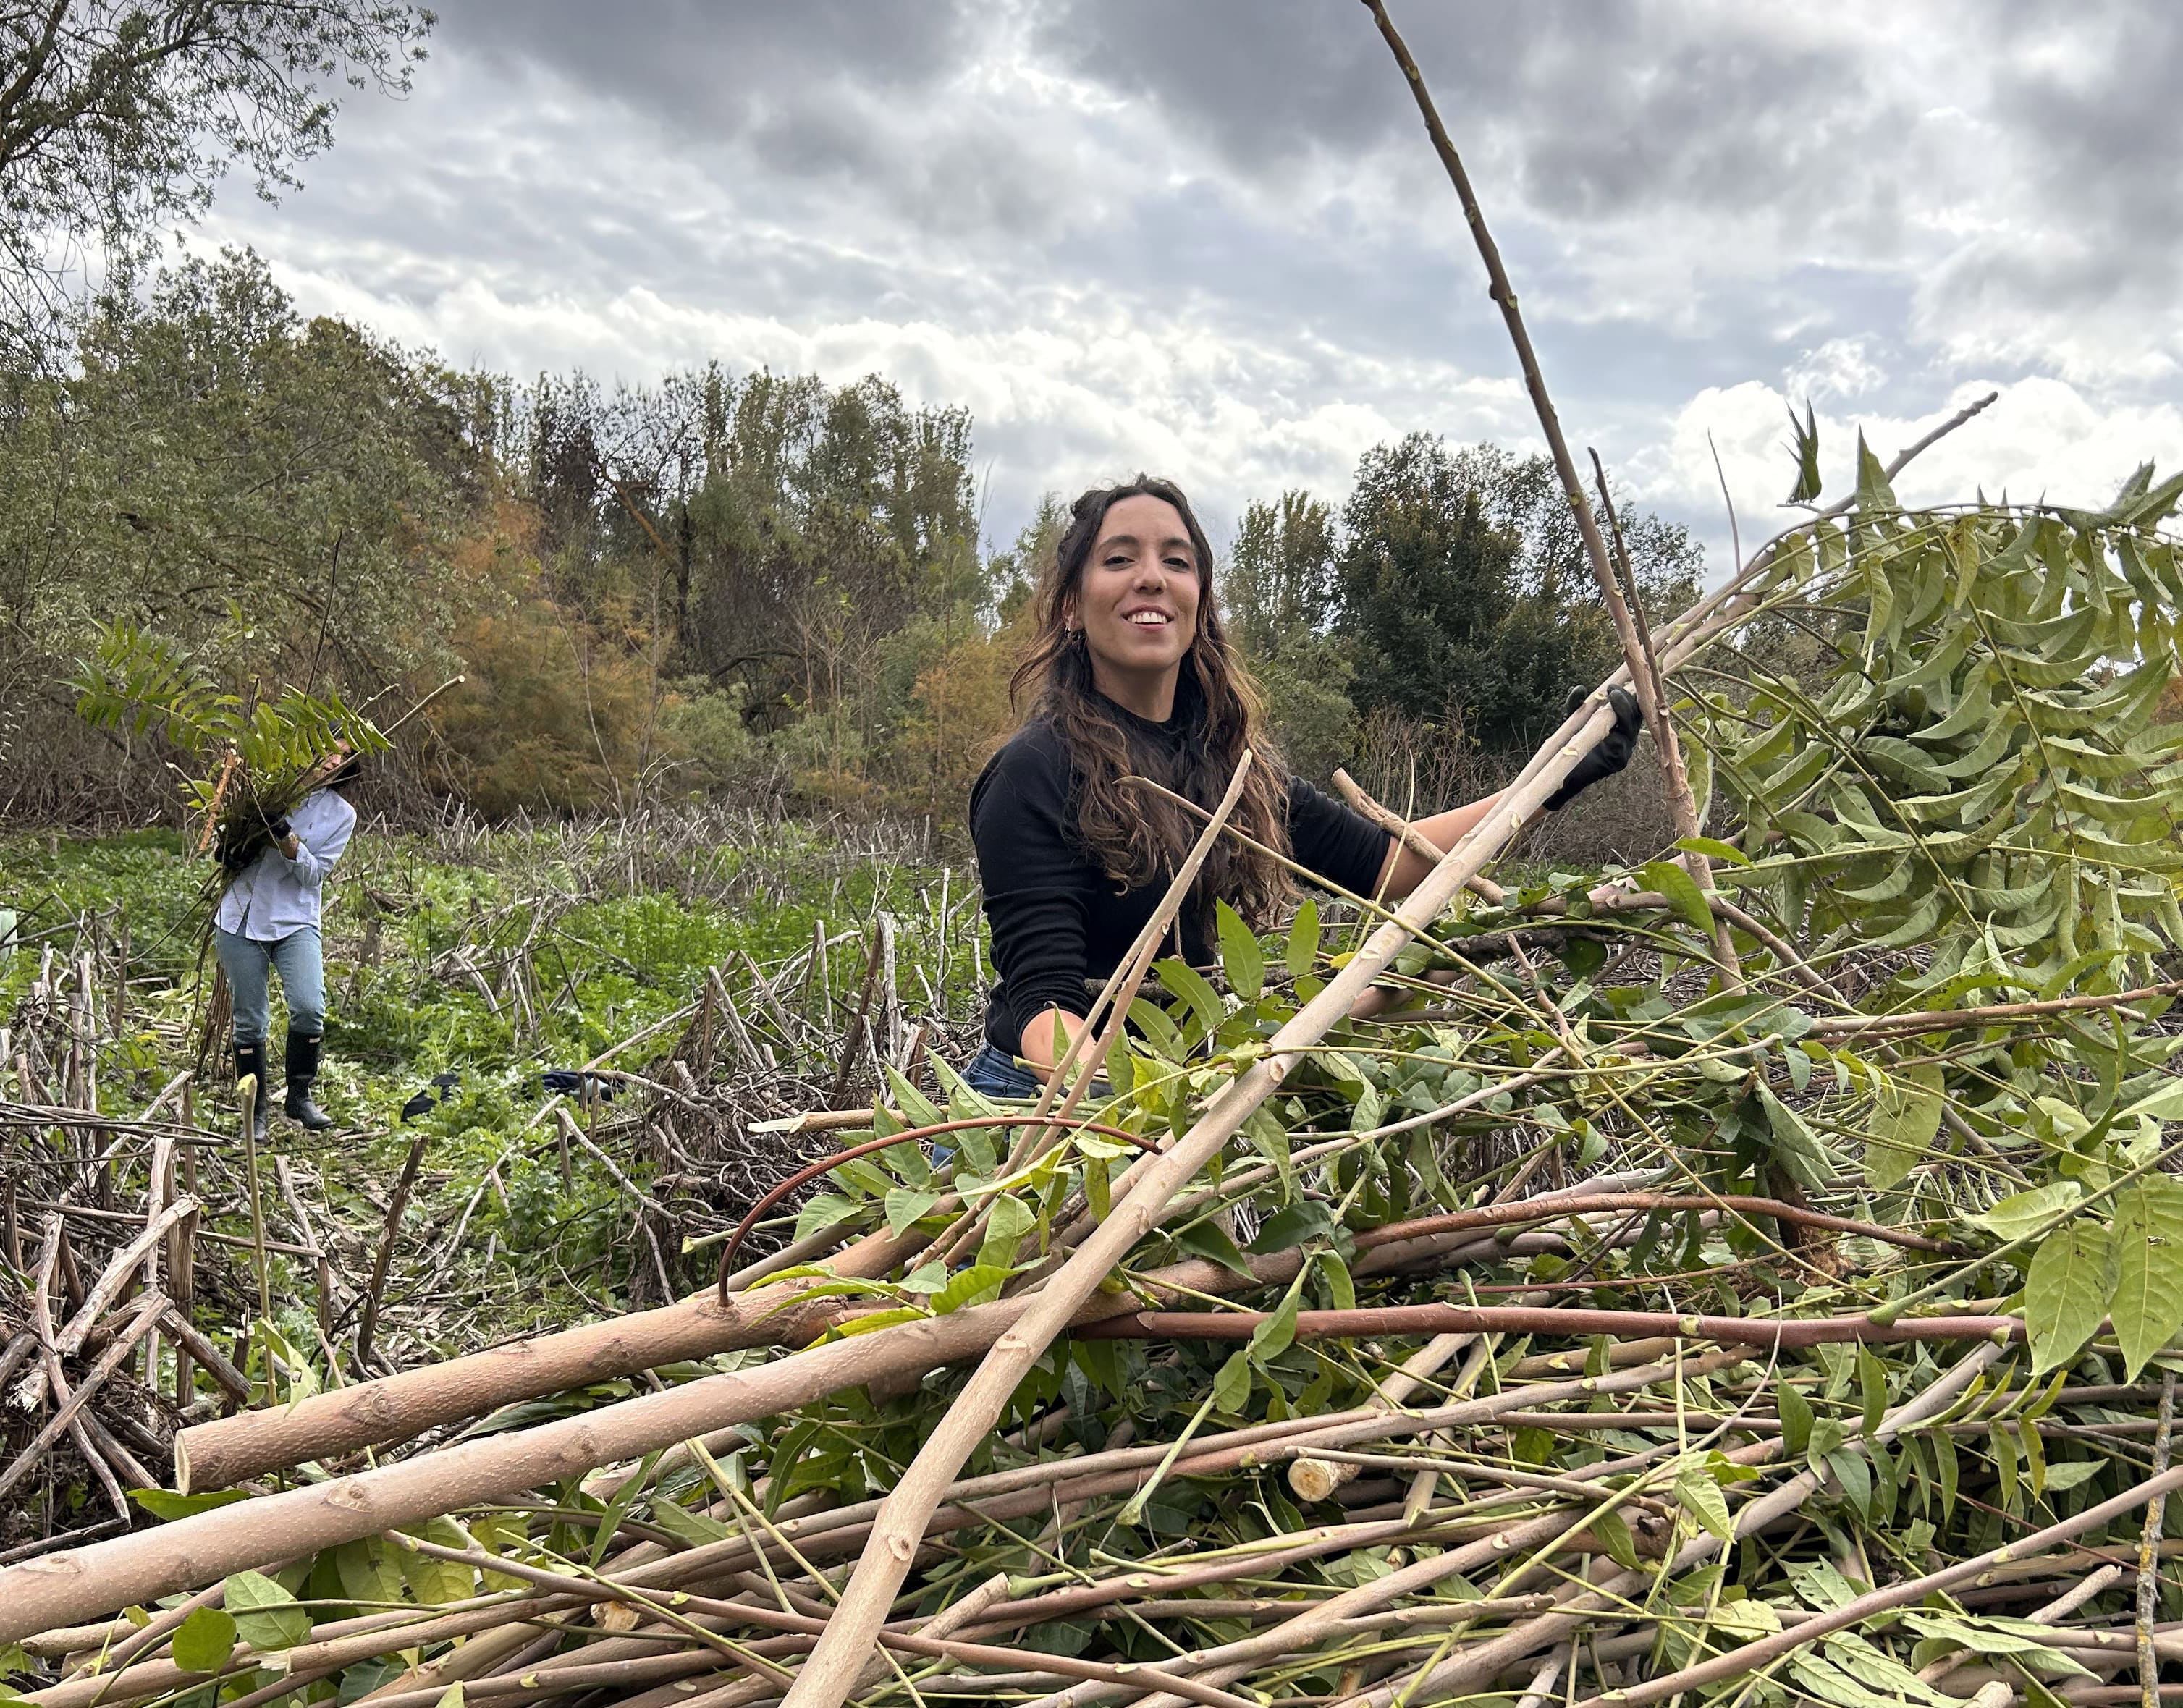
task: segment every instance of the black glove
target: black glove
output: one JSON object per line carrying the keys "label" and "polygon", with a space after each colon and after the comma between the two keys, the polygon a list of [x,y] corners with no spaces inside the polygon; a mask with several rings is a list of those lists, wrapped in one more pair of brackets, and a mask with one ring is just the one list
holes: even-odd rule
{"label": "black glove", "polygon": [[215,857],[221,868],[231,873],[239,873],[253,865],[267,846],[262,835],[253,830],[234,835],[222,834],[216,845]]}
{"label": "black glove", "polygon": [[281,815],[265,821],[265,833],[269,840],[276,844],[284,840],[291,835],[292,828],[289,818],[285,815]]}
{"label": "black glove", "polygon": [[[1579,759],[1563,784],[1544,803],[1547,810],[1558,811],[1592,785],[1627,768],[1644,721],[1636,696],[1628,690],[1611,686],[1608,694],[1616,724],[1586,754]],[[1573,690],[1565,715],[1573,714],[1586,698],[1585,690]]]}

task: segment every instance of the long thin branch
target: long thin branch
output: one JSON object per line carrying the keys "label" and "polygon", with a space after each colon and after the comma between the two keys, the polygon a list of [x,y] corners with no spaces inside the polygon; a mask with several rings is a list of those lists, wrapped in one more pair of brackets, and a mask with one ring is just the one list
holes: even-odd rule
{"label": "long thin branch", "polygon": [[[2138,1675],[2145,1708],[2152,1708],[2158,1700],[2158,1674],[2153,1634],[2158,1585],[2157,1566],[2165,1503],[2164,1496],[2156,1496],[2147,1505],[2138,1555],[2135,1611]],[[2169,1468],[2175,1411],[2175,1377],[2172,1370],[2164,1372],[2153,1464],[2156,1478]]]}
{"label": "long thin branch", "polygon": [[[1660,753],[1680,837],[1699,835],[1695,804],[1666,709],[1664,681],[1648,635],[1641,632],[1619,585],[1608,550],[1563,433],[1508,276],[1464,168],[1414,58],[1380,0],[1364,0],[1410,87],[1431,141],[1456,191],[1487,274],[1490,294],[1502,312],[1558,476],[1576,522],[1590,566],[1618,635],[1627,669]],[[1722,965],[1735,983],[1736,962],[1726,929],[1716,919],[1713,930]],[[1686,863],[1703,893],[1714,889],[1710,863],[1702,853],[1691,852]],[[1607,494],[1603,469],[1600,472],[1603,499]]]}
{"label": "long thin branch", "polygon": [[[1519,1334],[1666,1336],[1776,1348],[1902,1340],[2021,1340],[2025,1331],[2021,1318],[1992,1316],[1899,1319],[1887,1325],[1875,1324],[1865,1316],[1804,1318],[1730,1317],[1570,1307],[1434,1304],[1297,1312],[1294,1319],[1296,1339],[1351,1339],[1449,1333],[1508,1333]],[[1272,1318],[1272,1313],[1246,1311],[1209,1312],[1151,1310],[1109,1317],[1077,1330],[1078,1339],[1247,1339]]]}

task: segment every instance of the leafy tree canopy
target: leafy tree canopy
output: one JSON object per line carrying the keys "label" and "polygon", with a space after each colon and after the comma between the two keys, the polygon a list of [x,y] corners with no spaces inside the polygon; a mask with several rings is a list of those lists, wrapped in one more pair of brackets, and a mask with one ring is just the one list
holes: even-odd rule
{"label": "leafy tree canopy", "polygon": [[[1352,696],[1362,713],[1386,708],[1422,722],[1462,729],[1488,747],[1530,747],[1558,721],[1567,687],[1597,681],[1619,657],[1619,646],[1583,557],[1575,524],[1544,456],[1519,458],[1491,445],[1453,451],[1436,436],[1419,433],[1366,452],[1341,514],[1341,541],[1332,561],[1332,627],[1353,643],[1357,675]],[[1648,515],[1631,518],[1629,545],[1641,592],[1656,616],[1680,608],[1696,593],[1698,552],[1683,531]]]}
{"label": "leafy tree canopy", "polygon": [[0,8],[0,356],[12,363],[43,356],[62,324],[63,281],[72,258],[115,280],[148,255],[164,223],[201,214],[223,173],[236,161],[253,170],[261,195],[296,182],[295,168],[329,146],[340,86],[406,92],[433,14],[416,6],[371,0],[169,0],[151,6],[128,0],[18,0]]}

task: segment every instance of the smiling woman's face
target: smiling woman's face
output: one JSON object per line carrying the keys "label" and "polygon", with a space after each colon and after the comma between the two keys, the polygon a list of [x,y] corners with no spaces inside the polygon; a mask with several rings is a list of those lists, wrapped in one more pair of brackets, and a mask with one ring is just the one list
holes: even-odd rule
{"label": "smiling woman's face", "polygon": [[1139,494],[1119,501],[1108,510],[1068,615],[1082,629],[1099,690],[1130,709],[1160,721],[1169,716],[1181,661],[1196,637],[1201,592],[1197,557],[1180,513],[1164,499]]}

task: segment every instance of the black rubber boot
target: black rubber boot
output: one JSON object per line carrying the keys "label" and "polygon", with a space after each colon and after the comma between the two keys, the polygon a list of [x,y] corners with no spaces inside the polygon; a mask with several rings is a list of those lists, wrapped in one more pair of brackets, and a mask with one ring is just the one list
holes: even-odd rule
{"label": "black rubber boot", "polygon": [[261,1144],[266,1140],[270,1099],[270,1084],[265,1044],[262,1040],[247,1044],[238,1042],[234,1045],[235,1070],[238,1084],[247,1076],[255,1077],[255,1090],[251,1098],[252,1137]]}
{"label": "black rubber boot", "polygon": [[315,1079],[320,1055],[321,1039],[292,1031],[287,1034],[286,1057],[286,1089],[284,1113],[308,1131],[322,1131],[331,1128],[336,1123],[312,1101],[309,1090]]}

